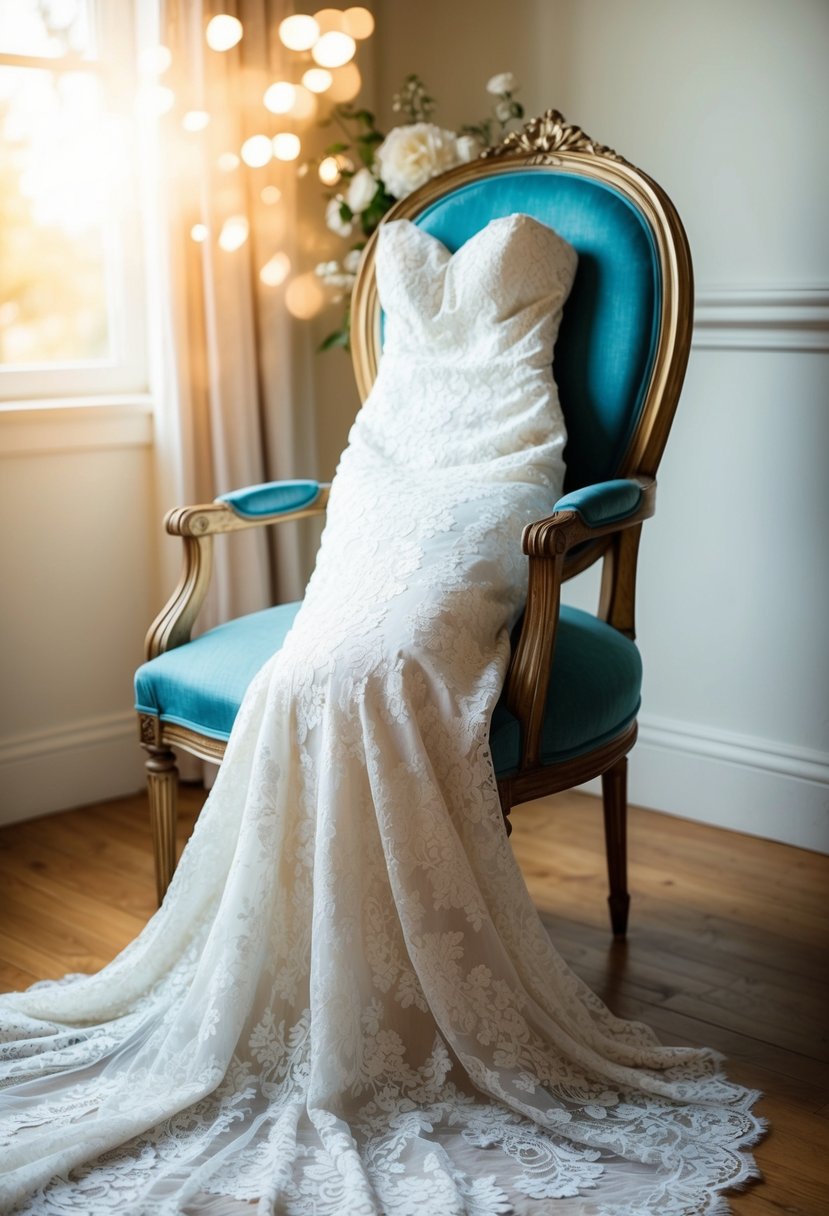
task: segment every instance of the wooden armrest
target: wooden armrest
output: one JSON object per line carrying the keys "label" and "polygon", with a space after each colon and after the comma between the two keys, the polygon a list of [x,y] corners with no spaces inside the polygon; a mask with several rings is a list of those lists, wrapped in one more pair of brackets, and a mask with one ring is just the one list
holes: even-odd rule
{"label": "wooden armrest", "polygon": [[530,560],[527,602],[521,632],[507,675],[506,698],[508,707],[520,722],[522,733],[522,768],[538,764],[540,734],[546,705],[559,613],[563,569],[566,555],[577,546],[602,537],[611,537],[605,551],[599,616],[633,639],[634,632],[635,568],[642,522],[654,514],[656,484],[654,478],[636,477],[631,484],[638,485],[640,493],[629,497],[626,510],[608,510],[612,487],[622,483],[602,483],[609,488],[603,504],[600,486],[592,487],[588,502],[578,511],[571,502],[585,491],[562,499],[551,516],[526,526],[523,536],[523,547]]}
{"label": "wooden armrest", "polygon": [[[328,500],[330,484],[320,484],[316,498],[295,509],[281,509],[257,515],[243,514],[229,501],[218,500],[212,503],[171,509],[164,520],[167,533],[181,537],[184,545],[184,557],[181,575],[175,591],[151,625],[145,640],[145,656],[148,660],[189,641],[192,629],[208,590],[212,569],[212,539],[214,534],[226,533],[303,518],[324,513]],[[256,488],[252,487],[244,492],[248,500]],[[278,483],[271,483],[270,487],[260,487],[263,491],[274,487]]]}

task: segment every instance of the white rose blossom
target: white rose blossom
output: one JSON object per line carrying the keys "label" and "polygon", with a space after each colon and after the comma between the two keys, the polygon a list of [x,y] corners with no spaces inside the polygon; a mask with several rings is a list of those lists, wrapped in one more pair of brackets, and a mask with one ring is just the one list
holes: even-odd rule
{"label": "white rose blossom", "polygon": [[459,163],[456,138],[453,132],[442,129],[433,124],[421,122],[392,129],[376,152],[376,163],[380,177],[389,193],[395,198],[402,199],[432,178]]}
{"label": "white rose blossom", "polygon": [[354,214],[358,214],[364,211],[371,203],[377,190],[378,182],[368,168],[361,168],[351,179],[345,196],[347,204]]}
{"label": "white rose blossom", "polygon": [[345,201],[341,195],[337,195],[328,202],[325,215],[325,221],[328,228],[339,236],[346,238],[351,235],[353,227],[352,222],[343,219],[340,211],[341,205]]}
{"label": "white rose blossom", "polygon": [[343,260],[343,266],[346,271],[355,275],[359,267],[362,257],[362,249],[351,249],[345,256]]}
{"label": "white rose blossom", "polygon": [[488,82],[486,86],[486,91],[495,96],[499,96],[505,94],[511,94],[517,91],[520,86],[514,74],[509,72],[494,75]]}
{"label": "white rose blossom", "polygon": [[467,163],[478,157],[483,149],[483,141],[475,135],[465,134],[458,137],[456,143],[456,148],[459,161],[463,163]]}

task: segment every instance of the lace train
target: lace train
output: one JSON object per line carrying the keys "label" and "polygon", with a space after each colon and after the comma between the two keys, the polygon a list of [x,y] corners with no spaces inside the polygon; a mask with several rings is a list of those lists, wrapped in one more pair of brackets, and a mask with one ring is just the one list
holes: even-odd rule
{"label": "lace train", "polygon": [[[712,1051],[661,1047],[646,1026],[616,1019],[562,961],[546,937],[506,840],[488,746],[489,719],[507,667],[509,630],[524,598],[521,529],[547,511],[560,486],[564,433],[548,363],[557,321],[575,267],[572,251],[540,224],[511,216],[486,228],[454,257],[408,224],[386,226],[379,271],[389,323],[381,376],[355,427],[334,484],[319,560],[295,628],[248,690],[219,775],[162,908],[135,942],[97,976],[76,976],[1,998],[2,1209],[39,1216],[105,1212],[386,1216],[682,1216],[723,1211],[721,1193],[755,1174],[745,1149],[761,1131],[749,1108],[757,1095],[728,1083]],[[411,374],[423,334],[438,312],[446,354]],[[495,321],[481,304],[497,279],[499,294]],[[468,352],[486,339],[486,367]]]}

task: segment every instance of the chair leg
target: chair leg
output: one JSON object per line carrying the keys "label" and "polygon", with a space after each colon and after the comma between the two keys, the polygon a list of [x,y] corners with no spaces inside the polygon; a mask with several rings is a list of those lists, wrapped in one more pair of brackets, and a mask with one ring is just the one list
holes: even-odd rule
{"label": "chair leg", "polygon": [[171,881],[176,865],[176,837],[178,774],[174,753],[168,748],[144,744],[150,756],[146,763],[151,829],[153,842],[157,895],[159,906]]}
{"label": "chair leg", "polygon": [[626,820],[627,816],[627,758],[623,757],[602,775],[605,834],[608,872],[610,892],[608,900],[614,938],[625,938],[630,900],[627,886]]}

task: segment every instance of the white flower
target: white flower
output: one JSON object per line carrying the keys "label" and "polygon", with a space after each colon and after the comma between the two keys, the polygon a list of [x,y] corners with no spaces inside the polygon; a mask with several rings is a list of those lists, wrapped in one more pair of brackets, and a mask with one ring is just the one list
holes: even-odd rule
{"label": "white flower", "polygon": [[392,129],[376,153],[376,163],[381,178],[390,194],[396,198],[404,198],[430,179],[459,163],[456,138],[453,132],[442,129],[431,123],[416,123]]}
{"label": "white flower", "polygon": [[346,195],[346,202],[353,213],[358,214],[365,210],[371,202],[377,190],[377,181],[368,168],[362,168],[351,178]]}
{"label": "white flower", "polygon": [[355,275],[345,265],[341,266],[339,262],[335,260],[318,263],[314,272],[327,286],[341,289],[345,288],[350,290],[354,283]]}
{"label": "white flower", "polygon": [[458,136],[456,143],[456,149],[459,161],[463,163],[467,163],[478,157],[482,150],[483,146],[481,140],[476,136],[469,134]]}
{"label": "white flower", "polygon": [[340,194],[330,200],[326,208],[325,219],[327,227],[338,235],[345,238],[349,237],[352,232],[353,224],[349,221],[342,218],[340,209],[344,200]]}
{"label": "white flower", "polygon": [[514,74],[510,72],[497,74],[490,79],[486,86],[486,91],[493,95],[498,96],[505,94],[510,94],[516,92],[520,86]]}
{"label": "white flower", "polygon": [[345,270],[350,273],[355,274],[359,268],[362,256],[362,249],[351,249],[345,256],[343,260],[343,266]]}
{"label": "white flower", "polygon": [[507,101],[499,101],[495,107],[495,115],[500,122],[505,123],[509,121],[513,116],[513,109],[511,103]]}

